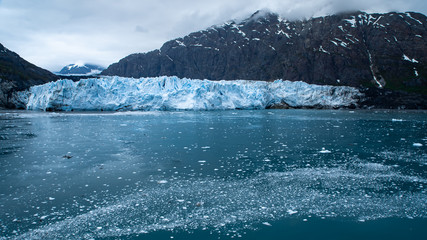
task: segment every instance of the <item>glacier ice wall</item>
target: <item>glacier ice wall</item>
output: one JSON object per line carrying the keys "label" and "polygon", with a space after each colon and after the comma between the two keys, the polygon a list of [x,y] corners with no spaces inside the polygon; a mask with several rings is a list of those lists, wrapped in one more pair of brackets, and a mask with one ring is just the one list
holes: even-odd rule
{"label": "glacier ice wall", "polygon": [[108,111],[129,110],[215,110],[238,109],[262,109],[277,104],[284,104],[294,107],[310,107],[314,106],[329,107],[335,107],[348,106],[356,103],[361,94],[356,88],[313,85],[302,82],[294,82],[278,80],[273,82],[239,80],[231,81],[218,81],[183,79],[175,77],[142,78],[138,79],[118,77],[108,77],[83,79],[77,82],[64,79],[42,85],[34,86],[27,91],[16,93],[14,100],[15,104],[30,110],[49,110],[60,111],[83,110],[104,110]]}

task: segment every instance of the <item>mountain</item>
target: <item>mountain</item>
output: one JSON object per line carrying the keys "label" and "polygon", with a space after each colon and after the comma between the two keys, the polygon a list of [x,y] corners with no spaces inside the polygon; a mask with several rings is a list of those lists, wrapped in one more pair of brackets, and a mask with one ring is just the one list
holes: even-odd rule
{"label": "mountain", "polygon": [[13,107],[9,101],[11,97],[13,92],[17,91],[21,91],[30,87],[30,86],[42,84],[52,81],[56,80],[60,77],[52,73],[47,70],[43,69],[32,64],[23,59],[17,54],[9,50],[0,43],[0,107]]}
{"label": "mountain", "polygon": [[247,79],[270,81],[280,79],[318,84],[372,87],[427,93],[427,17],[422,14],[412,12],[402,13],[370,14],[362,12],[346,13],[303,20],[289,21],[274,13],[258,11],[249,18],[240,22],[232,21],[167,42],[158,50],[145,53],[132,54],[109,66],[102,74],[129,77],[177,76],[198,79],[222,80]]}
{"label": "mountain", "polygon": [[91,64],[70,64],[61,69],[61,71],[57,74],[66,75],[93,75],[101,73],[105,68],[97,65]]}

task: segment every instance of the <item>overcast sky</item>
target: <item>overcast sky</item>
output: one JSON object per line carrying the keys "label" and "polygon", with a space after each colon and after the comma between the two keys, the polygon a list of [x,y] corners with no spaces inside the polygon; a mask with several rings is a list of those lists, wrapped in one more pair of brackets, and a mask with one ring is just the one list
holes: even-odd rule
{"label": "overcast sky", "polygon": [[71,63],[82,62],[99,64],[105,67],[132,53],[150,51],[161,47],[164,42],[233,19],[241,19],[247,17],[258,9],[269,9],[280,14],[284,17],[293,19],[332,14],[338,11],[358,9],[371,12],[406,11],[415,11],[427,14],[427,5],[424,0],[302,0],[152,0],[151,0],[0,0],[0,43],[34,64],[52,71],[58,71],[64,66]]}

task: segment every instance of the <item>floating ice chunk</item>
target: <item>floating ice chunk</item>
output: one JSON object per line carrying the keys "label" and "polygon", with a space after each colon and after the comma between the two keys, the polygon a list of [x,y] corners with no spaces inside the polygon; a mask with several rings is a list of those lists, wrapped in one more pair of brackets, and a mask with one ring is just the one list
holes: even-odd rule
{"label": "floating ice chunk", "polygon": [[156,183],[161,184],[165,184],[169,181],[165,180],[160,180]]}
{"label": "floating ice chunk", "polygon": [[51,197],[49,197],[50,202],[51,201],[55,200],[55,198]]}
{"label": "floating ice chunk", "polygon": [[266,226],[273,226],[268,222],[263,222],[262,224]]}
{"label": "floating ice chunk", "polygon": [[392,122],[402,122],[404,120],[402,119],[392,119]]}
{"label": "floating ice chunk", "polygon": [[322,149],[320,152],[321,153],[325,153],[323,154],[330,153],[332,152],[330,150],[326,150],[323,146]]}
{"label": "floating ice chunk", "polygon": [[359,166],[367,169],[371,171],[387,171],[391,168],[388,166],[386,166],[382,164],[376,163],[365,163],[363,164],[359,164]]}
{"label": "floating ice chunk", "polygon": [[416,147],[421,147],[424,145],[420,143],[413,143],[413,146]]}
{"label": "floating ice chunk", "polygon": [[290,215],[292,215],[298,213],[298,211],[293,210],[289,209],[288,211],[287,209],[287,213]]}

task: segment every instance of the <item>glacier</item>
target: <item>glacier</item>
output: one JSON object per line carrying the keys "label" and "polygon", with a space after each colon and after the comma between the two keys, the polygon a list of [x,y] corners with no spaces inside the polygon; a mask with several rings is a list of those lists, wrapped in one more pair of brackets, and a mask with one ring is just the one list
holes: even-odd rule
{"label": "glacier", "polygon": [[62,79],[57,81],[31,87],[29,90],[15,93],[13,101],[17,107],[24,108],[28,110],[59,111],[130,111],[141,110],[145,111],[156,110],[220,110],[243,109],[263,109],[279,105],[293,107],[313,107],[334,108],[355,105],[362,95],[357,88],[342,86],[332,86],[308,84],[304,82],[295,82],[279,80],[272,82],[243,80],[221,81],[202,80],[170,77],[141,78],[137,79],[112,76],[83,79],[77,82],[67,79]]}

